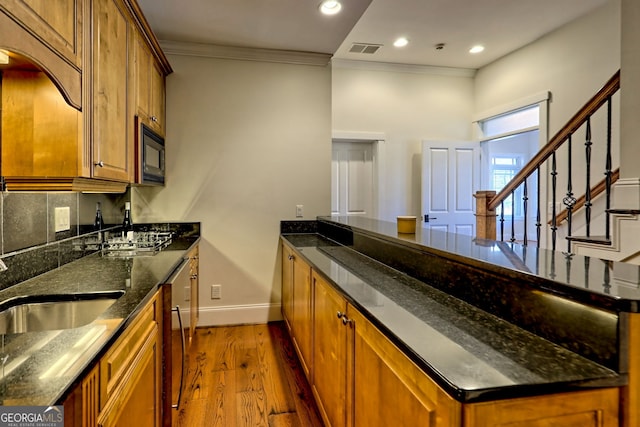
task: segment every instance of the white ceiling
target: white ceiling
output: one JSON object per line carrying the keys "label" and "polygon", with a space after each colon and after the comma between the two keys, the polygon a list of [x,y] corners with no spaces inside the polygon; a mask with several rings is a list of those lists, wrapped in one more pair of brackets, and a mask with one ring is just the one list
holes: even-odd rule
{"label": "white ceiling", "polygon": [[[334,54],[334,58],[383,62],[477,69],[539,38],[549,32],[611,0],[342,0],[343,10],[340,15],[329,17],[320,15],[317,6],[321,0],[170,0],[137,0],[159,40]],[[352,43],[381,44],[381,48],[373,55],[348,53]],[[397,36],[406,36],[411,43],[403,48],[393,48],[392,43]],[[472,55],[467,50],[477,42],[487,46],[483,53]],[[446,43],[443,50],[434,49],[437,43]]]}

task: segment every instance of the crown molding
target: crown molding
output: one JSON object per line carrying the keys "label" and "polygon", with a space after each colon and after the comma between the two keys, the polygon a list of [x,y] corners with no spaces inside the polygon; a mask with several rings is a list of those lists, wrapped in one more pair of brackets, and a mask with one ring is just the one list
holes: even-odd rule
{"label": "crown molding", "polygon": [[320,53],[291,51],[284,50],[248,48],[199,43],[182,42],[161,40],[160,44],[165,54],[225,59],[256,61],[281,63],[301,65],[323,66],[327,66],[331,59],[332,55]]}
{"label": "crown molding", "polygon": [[477,70],[473,69],[446,67],[442,67],[423,65],[404,64],[394,63],[387,63],[371,61],[349,60],[332,58],[331,63],[334,68],[340,68],[355,69],[375,71],[398,72],[421,74],[426,74],[447,76],[460,77],[475,77]]}

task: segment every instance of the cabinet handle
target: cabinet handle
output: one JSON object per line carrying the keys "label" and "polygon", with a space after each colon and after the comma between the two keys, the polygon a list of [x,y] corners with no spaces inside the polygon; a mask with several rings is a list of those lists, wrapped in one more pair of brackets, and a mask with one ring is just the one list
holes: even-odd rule
{"label": "cabinet handle", "polygon": [[353,322],[353,320],[348,318],[346,315],[342,317],[342,321],[343,325],[346,325]]}
{"label": "cabinet handle", "polygon": [[172,404],[172,408],[179,409],[183,387],[185,369],[186,361],[185,363],[186,354],[186,350],[185,337],[181,314],[180,310],[179,305],[175,305],[177,306],[172,310],[177,312],[179,326],[181,333],[181,345],[182,353],[181,370],[180,383],[178,395],[177,402],[176,404]]}
{"label": "cabinet handle", "polygon": [[340,311],[338,311],[337,314],[337,318],[340,319],[345,318],[346,316],[345,314]]}
{"label": "cabinet handle", "polygon": [[104,163],[103,161],[99,161],[99,162],[94,163],[94,165],[100,167],[104,167]]}

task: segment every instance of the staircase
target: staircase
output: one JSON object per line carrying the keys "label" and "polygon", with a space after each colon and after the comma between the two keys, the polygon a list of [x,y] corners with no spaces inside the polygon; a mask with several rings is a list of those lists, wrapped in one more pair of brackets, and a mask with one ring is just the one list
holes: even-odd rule
{"label": "staircase", "polygon": [[[613,148],[619,146],[617,139],[618,129],[613,125],[619,115],[614,111],[620,87],[619,70],[550,140],[520,171],[500,192],[480,191],[476,193],[476,229],[478,238],[512,242],[555,250],[617,261],[640,263],[640,240],[628,236],[640,236],[640,210],[612,209],[612,200],[617,190],[614,185],[619,177],[620,171],[613,166]],[[523,203],[524,213],[524,226],[516,227],[514,218],[504,216],[503,207],[506,200]],[[528,189],[532,184],[534,179],[540,191],[536,192],[536,212],[528,212],[529,196]],[[515,200],[515,194],[522,194],[521,201]],[[524,230],[517,234],[517,228]]]}

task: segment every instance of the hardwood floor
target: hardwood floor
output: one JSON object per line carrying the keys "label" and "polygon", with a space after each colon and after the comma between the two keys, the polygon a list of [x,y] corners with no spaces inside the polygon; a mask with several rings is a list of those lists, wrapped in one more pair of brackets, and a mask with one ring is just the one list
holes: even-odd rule
{"label": "hardwood floor", "polygon": [[[183,393],[182,404],[179,410],[173,410],[173,426],[189,427],[206,426],[235,427],[252,426],[279,427],[283,426],[321,427],[322,423],[309,386],[298,360],[283,321],[261,325],[198,328],[189,352],[189,369]],[[177,334],[173,340],[173,359],[174,403],[177,395],[180,365],[180,340]]]}

